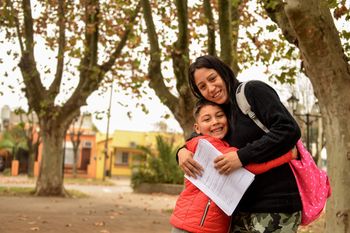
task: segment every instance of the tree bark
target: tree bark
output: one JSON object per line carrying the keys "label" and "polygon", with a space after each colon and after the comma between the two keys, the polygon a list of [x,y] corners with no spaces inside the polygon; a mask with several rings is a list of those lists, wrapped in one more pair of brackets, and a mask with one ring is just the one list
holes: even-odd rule
{"label": "tree bark", "polygon": [[232,68],[233,63],[232,44],[233,46],[232,39],[232,27],[231,6],[232,8],[231,0],[220,0],[218,1],[219,9],[219,23],[220,45],[220,56],[223,61]]}
{"label": "tree bark", "polygon": [[161,50],[159,46],[158,37],[152,15],[152,12],[149,0],[141,0],[144,18],[147,28],[148,39],[150,44],[150,60],[148,68],[149,85],[156,93],[156,94],[164,105],[167,106],[174,115],[175,119],[179,122],[184,132],[184,137],[187,138],[193,131],[193,119],[187,116],[192,112],[194,104],[194,98],[187,83],[187,72],[189,64],[188,49],[188,31],[187,26],[188,22],[187,15],[187,0],[176,0],[176,7],[178,11],[178,19],[179,27],[178,39],[174,45],[174,52],[172,53],[174,72],[177,81],[176,88],[179,94],[178,98],[170,92],[169,88],[165,85],[161,67]]}
{"label": "tree bark", "polygon": [[208,54],[211,55],[216,56],[216,52],[215,31],[215,24],[211,5],[210,0],[204,0],[203,3],[204,12],[206,20],[207,29],[208,33],[208,44],[207,42],[208,48]]}
{"label": "tree bark", "polygon": [[331,233],[335,232],[340,233],[345,233],[350,232],[350,204],[348,196],[350,189],[350,181],[349,177],[350,163],[350,126],[349,122],[350,114],[350,100],[349,96],[350,80],[350,69],[340,41],[339,34],[336,28],[329,8],[326,1],[314,0],[286,0],[285,11],[288,21],[296,36],[298,43],[296,43],[300,50],[306,74],[310,79],[319,102],[320,108],[322,114],[327,144],[327,168],[330,179],[333,192],[326,209],[326,232]]}
{"label": "tree bark", "polygon": [[39,175],[36,185],[36,189],[35,194],[39,196],[65,196],[66,194],[63,185],[63,171],[62,167],[63,161],[63,140],[68,122],[58,125],[53,121],[47,121],[43,124],[41,124],[43,148],[42,149],[42,157]]}
{"label": "tree bark", "polygon": [[[34,52],[34,36],[31,0],[22,0],[22,4],[24,28],[23,36],[24,43],[20,44],[22,53],[21,59],[19,65],[25,86],[24,90],[30,109],[35,111],[39,119],[43,146],[40,173],[37,181],[36,192],[37,195],[45,195],[60,196],[64,195],[62,168],[63,158],[62,143],[64,139],[66,130],[74,118],[80,114],[80,107],[86,104],[86,100],[93,91],[97,90],[105,75],[112,67],[122,50],[134,24],[140,7],[137,6],[128,23],[119,43],[114,51],[104,64],[100,65],[97,63],[98,59],[98,45],[100,20],[99,17],[99,0],[93,0],[84,1],[82,6],[85,11],[85,26],[84,53],[81,59],[80,68],[79,82],[75,90],[68,100],[61,107],[54,103],[60,91],[64,66],[65,47],[66,13],[65,1],[60,0],[51,4],[57,4],[58,19],[57,58],[56,74],[54,79],[49,88],[47,90],[42,83],[40,74],[36,66],[36,62]],[[17,37],[22,38],[19,32]]]}
{"label": "tree bark", "polygon": [[241,22],[240,19],[240,12],[239,8],[242,3],[242,1],[240,0],[235,0],[237,1],[232,1],[231,12],[231,16],[232,36],[232,41],[231,39],[232,47],[232,52],[231,50],[232,58],[232,68],[235,75],[237,76],[238,72],[239,74],[240,69],[238,65],[238,61],[237,46],[239,38],[239,26]]}

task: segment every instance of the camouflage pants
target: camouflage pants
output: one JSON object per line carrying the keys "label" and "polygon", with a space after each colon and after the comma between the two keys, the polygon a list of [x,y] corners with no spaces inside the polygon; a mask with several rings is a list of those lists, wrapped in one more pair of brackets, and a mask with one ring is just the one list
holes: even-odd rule
{"label": "camouflage pants", "polygon": [[189,232],[184,230],[174,227],[172,227],[171,232],[172,233],[191,233]]}
{"label": "camouflage pants", "polygon": [[242,212],[232,215],[231,233],[296,233],[299,225],[301,221],[301,212],[287,213],[242,213]]}

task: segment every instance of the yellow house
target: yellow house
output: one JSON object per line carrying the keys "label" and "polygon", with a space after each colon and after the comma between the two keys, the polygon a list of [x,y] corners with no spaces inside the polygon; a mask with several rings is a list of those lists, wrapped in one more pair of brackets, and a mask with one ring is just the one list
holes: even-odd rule
{"label": "yellow house", "polygon": [[[138,163],[137,156],[143,153],[137,146],[145,146],[152,150],[156,150],[156,137],[159,135],[169,140],[173,140],[175,145],[181,146],[184,142],[183,135],[179,133],[151,132],[125,131],[123,130],[117,130],[108,136],[108,140],[106,140],[106,134],[97,134],[96,137],[97,152],[96,163],[96,179],[103,179],[107,176],[131,176],[132,172],[132,167]],[[104,152],[108,150],[108,154]]]}

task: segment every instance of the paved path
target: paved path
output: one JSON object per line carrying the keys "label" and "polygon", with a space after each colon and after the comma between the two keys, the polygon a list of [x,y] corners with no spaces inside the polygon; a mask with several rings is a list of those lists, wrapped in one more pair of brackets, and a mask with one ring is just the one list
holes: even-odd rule
{"label": "paved path", "polygon": [[[65,198],[35,197],[0,197],[0,233],[27,233],[31,232],[60,233],[132,233],[166,233],[170,232],[169,218],[177,197],[173,195],[155,194],[141,194],[133,193],[130,184],[129,180],[121,179],[117,179],[114,186],[71,185],[64,185],[68,189],[76,189],[91,195],[91,197],[75,199]],[[16,180],[11,180],[0,176],[0,186],[21,186],[29,187],[34,186],[33,182],[28,182],[19,178]]]}
{"label": "paved path", "polygon": [[[64,187],[69,190],[69,189],[78,190],[92,196],[103,196],[108,194],[123,193],[129,193],[133,192],[133,191],[130,185],[130,179],[126,178],[117,178],[109,180],[114,183],[114,186],[91,185],[71,184],[65,184]],[[24,176],[12,177],[0,176],[0,186],[11,187],[35,187],[35,181]]]}
{"label": "paved path", "polygon": [[[4,197],[0,196],[0,233],[31,233],[35,232],[50,233],[169,233],[171,228],[169,222],[169,218],[178,196],[173,195],[155,194],[138,194],[133,192],[130,186],[130,181],[126,179],[114,179],[115,186],[70,185],[64,185],[68,189],[76,189],[91,195],[91,197],[75,199],[67,198],[33,197]],[[23,187],[34,187],[34,183],[24,177],[11,178],[0,176],[0,187],[20,186]],[[316,232],[320,233],[324,232],[324,218],[322,217],[313,224],[308,227],[301,227],[298,232],[302,233],[312,232]]]}

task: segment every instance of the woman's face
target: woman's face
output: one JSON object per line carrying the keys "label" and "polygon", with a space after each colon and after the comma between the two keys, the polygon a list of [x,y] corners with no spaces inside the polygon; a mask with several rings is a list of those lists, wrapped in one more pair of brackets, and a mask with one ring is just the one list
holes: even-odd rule
{"label": "woman's face", "polygon": [[229,99],[226,85],[224,81],[218,73],[213,69],[203,68],[199,68],[201,69],[197,69],[194,73],[194,78],[195,84],[204,98],[208,100],[218,104],[222,104],[227,103]]}
{"label": "woman's face", "polygon": [[195,131],[199,134],[213,136],[211,137],[222,139],[226,134],[228,130],[228,124],[226,116],[223,110],[219,106],[207,105],[201,108],[197,117],[194,126]]}

